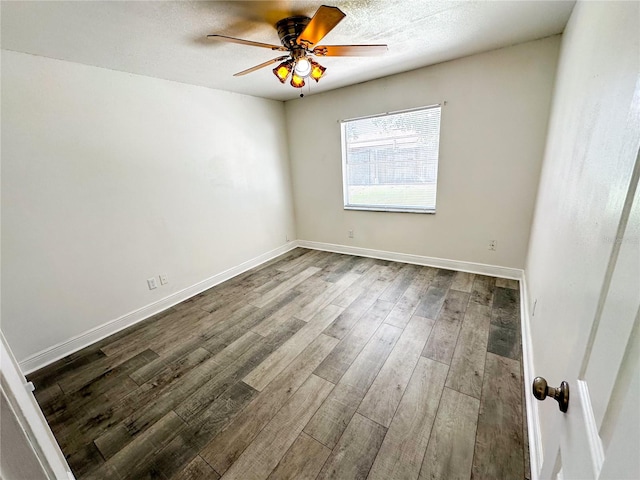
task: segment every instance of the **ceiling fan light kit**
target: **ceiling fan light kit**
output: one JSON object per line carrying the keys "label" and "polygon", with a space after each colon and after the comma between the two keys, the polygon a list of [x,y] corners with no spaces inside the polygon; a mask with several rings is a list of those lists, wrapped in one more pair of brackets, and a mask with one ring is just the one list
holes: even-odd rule
{"label": "ceiling fan light kit", "polygon": [[311,58],[313,56],[366,56],[383,54],[387,49],[387,45],[348,45],[314,46],[323,38],[346,16],[339,8],[323,5],[316,12],[313,18],[302,16],[293,16],[278,21],[275,26],[282,44],[282,46],[241,39],[218,34],[207,35],[211,38],[232,43],[268,48],[275,51],[286,51],[288,55],[278,57],[235,74],[234,76],[242,76],[275,63],[282,62],[272,71],[283,85],[291,74],[290,85],[297,89],[305,86],[305,78],[311,78],[317,82],[323,77],[326,68]]}
{"label": "ceiling fan light kit", "polygon": [[294,73],[291,78],[291,80],[290,85],[296,88],[301,88],[305,86],[305,82],[303,77],[301,77]]}
{"label": "ceiling fan light kit", "polygon": [[287,60],[279,65],[273,69],[273,73],[274,73],[281,83],[285,83],[289,75],[293,69],[293,61]]}

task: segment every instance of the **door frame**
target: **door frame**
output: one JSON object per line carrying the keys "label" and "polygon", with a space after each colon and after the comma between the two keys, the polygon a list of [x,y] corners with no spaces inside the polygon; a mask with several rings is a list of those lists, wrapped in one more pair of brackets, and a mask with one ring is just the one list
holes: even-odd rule
{"label": "door frame", "polygon": [[32,385],[26,381],[10,348],[1,329],[0,331],[0,361],[2,368],[0,375],[0,388],[8,400],[11,409],[27,438],[34,453],[48,477],[53,480],[65,479],[74,480],[75,478],[43,414],[32,393]]}

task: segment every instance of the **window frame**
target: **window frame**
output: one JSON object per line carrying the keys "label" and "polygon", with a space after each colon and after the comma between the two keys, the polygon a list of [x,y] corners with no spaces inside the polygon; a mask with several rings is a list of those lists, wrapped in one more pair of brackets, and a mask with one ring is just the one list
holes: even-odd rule
{"label": "window frame", "polygon": [[[437,196],[438,170],[440,159],[440,146],[443,103],[441,103],[401,110],[394,111],[371,115],[340,120],[341,149],[343,194],[343,206],[344,210],[369,211],[407,213],[436,214]],[[409,206],[369,205],[356,205],[346,203],[349,197],[348,192],[349,185],[348,181],[347,162],[347,139],[345,133],[346,125],[350,122],[374,118],[385,117],[418,111],[429,110],[437,108],[441,111],[438,126],[438,140],[437,161],[435,167],[435,185],[436,193],[433,208],[417,208]]]}

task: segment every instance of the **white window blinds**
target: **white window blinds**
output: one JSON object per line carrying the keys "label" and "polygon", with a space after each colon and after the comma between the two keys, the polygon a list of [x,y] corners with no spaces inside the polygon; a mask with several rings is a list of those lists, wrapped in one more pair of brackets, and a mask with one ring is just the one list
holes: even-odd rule
{"label": "white window blinds", "polygon": [[344,209],[395,211],[429,213],[435,213],[441,108],[437,105],[422,108],[356,119],[346,120],[341,123],[344,191]]}

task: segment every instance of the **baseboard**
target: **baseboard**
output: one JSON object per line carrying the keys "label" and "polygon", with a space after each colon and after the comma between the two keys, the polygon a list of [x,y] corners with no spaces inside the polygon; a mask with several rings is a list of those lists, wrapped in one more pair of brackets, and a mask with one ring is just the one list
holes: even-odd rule
{"label": "baseboard", "polygon": [[109,336],[165,310],[214,286],[230,279],[250,269],[258,266],[297,247],[298,243],[293,241],[210,277],[196,284],[174,293],[160,300],[87,331],[72,338],[36,353],[19,362],[22,372],[26,375]]}
{"label": "baseboard", "polygon": [[250,269],[260,265],[295,248],[299,247],[408,263],[512,279],[521,279],[522,271],[518,269],[416,255],[302,240],[297,240],[288,243],[193,285],[146,306],[124,315],[30,356],[19,363],[22,372],[28,374],[124,329],[146,319],[218,284],[228,280]]}
{"label": "baseboard", "polygon": [[402,253],[393,252],[356,247],[303,240],[298,240],[297,245],[301,247],[306,248],[367,257],[385,260],[401,262],[446,269],[460,271],[497,277],[518,280],[522,277],[522,270],[518,269],[463,261],[453,260]]}
{"label": "baseboard", "polygon": [[523,272],[520,281],[521,327],[522,347],[524,379],[524,384],[527,391],[525,397],[527,426],[529,445],[531,480],[539,480],[541,468],[543,464],[543,451],[538,403],[533,400],[533,396],[528,390],[528,386],[532,384],[534,376],[534,367],[530,320],[531,319],[528,298],[528,293],[525,273]]}

